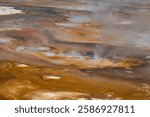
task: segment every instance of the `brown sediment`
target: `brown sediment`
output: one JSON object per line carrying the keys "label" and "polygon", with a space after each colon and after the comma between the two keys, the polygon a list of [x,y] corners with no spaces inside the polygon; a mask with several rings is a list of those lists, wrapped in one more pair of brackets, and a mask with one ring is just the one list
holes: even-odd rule
{"label": "brown sediment", "polygon": [[[56,67],[46,68],[40,68],[32,66],[30,66],[27,68],[18,68],[15,63],[10,63],[6,62],[8,63],[1,63],[0,67],[1,69],[1,84],[0,88],[1,96],[6,98],[7,99],[32,99],[32,97],[36,99],[41,98],[37,96],[41,94],[39,93],[46,93],[44,92],[50,93],[65,92],[72,92],[84,94],[85,95],[79,95],[78,99],[79,98],[84,98],[88,99],[92,98],[107,99],[115,99],[119,98],[124,99],[145,99],[149,98],[149,94],[147,94],[147,90],[143,90],[140,88],[144,88],[144,84],[143,86],[137,83],[130,83],[127,81],[122,82],[122,80],[114,80],[116,81],[109,80],[103,76],[98,78],[99,77],[93,77],[83,73],[77,70],[77,71],[69,69],[66,68],[62,69]],[[58,75],[62,77],[61,79],[57,80],[46,80],[41,77],[45,76],[46,75]],[[53,98],[47,96],[45,99],[51,99]],[[57,99],[57,94],[56,97],[52,97]],[[69,96],[68,99],[70,99]],[[64,96],[65,98],[65,93]]]}
{"label": "brown sediment", "polygon": [[[101,39],[99,38],[101,38],[100,34],[101,36],[100,30],[100,26],[97,25],[93,23],[94,24],[90,23],[87,22],[87,23],[84,24],[84,23],[77,27],[71,27],[73,28],[66,27],[66,30],[63,30],[63,33],[62,31],[60,32],[56,30],[56,38],[60,39],[61,41],[70,42],[79,43],[77,42],[82,43],[101,43]],[[92,31],[91,29],[92,26]],[[67,26],[67,23],[66,24]]]}

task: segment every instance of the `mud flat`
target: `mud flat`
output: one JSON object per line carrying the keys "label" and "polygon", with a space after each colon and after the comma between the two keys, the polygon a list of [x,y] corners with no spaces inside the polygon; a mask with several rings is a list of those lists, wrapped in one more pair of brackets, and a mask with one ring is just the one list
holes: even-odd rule
{"label": "mud flat", "polygon": [[39,99],[57,100],[62,99],[90,100],[99,99],[150,99],[150,45],[150,31],[149,26],[150,14],[149,3],[145,1],[120,2],[116,0],[108,1],[96,1],[91,2],[88,0],[76,1],[72,0],[62,0],[58,1],[52,0],[4,0],[0,0],[0,82],[0,99],[19,99],[17,100],[26,99],[34,100]]}

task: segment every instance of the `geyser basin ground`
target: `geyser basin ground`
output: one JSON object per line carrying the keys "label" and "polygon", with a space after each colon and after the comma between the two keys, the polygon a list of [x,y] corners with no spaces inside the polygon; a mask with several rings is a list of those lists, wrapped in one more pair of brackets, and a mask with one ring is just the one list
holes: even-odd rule
{"label": "geyser basin ground", "polygon": [[150,31],[149,27],[150,14],[149,9],[150,5],[149,1],[144,1],[137,0],[121,2],[117,0],[107,1],[109,0],[102,1],[98,0],[93,1],[87,0],[76,1],[60,0],[57,1],[53,0],[0,0],[0,80],[0,99],[51,99],[92,99],[90,100],[99,99],[150,99],[150,41]]}

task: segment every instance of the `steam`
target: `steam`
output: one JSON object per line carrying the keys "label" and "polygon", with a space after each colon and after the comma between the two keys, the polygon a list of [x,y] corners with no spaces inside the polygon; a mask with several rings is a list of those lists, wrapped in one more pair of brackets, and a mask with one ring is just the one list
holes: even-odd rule
{"label": "steam", "polygon": [[[92,11],[91,22],[95,22],[101,25],[102,26],[100,30],[101,34],[102,41],[105,45],[109,45],[127,47],[136,47],[144,49],[150,49],[150,22],[149,24],[150,18],[150,12],[149,8],[150,4],[150,0],[122,0],[124,1],[118,0],[86,0],[85,3],[87,2],[87,6],[90,11]],[[108,52],[102,52],[105,51],[109,51],[105,48],[110,48],[108,47],[99,47],[96,44],[95,49],[95,59],[102,59],[105,53],[105,57]]]}

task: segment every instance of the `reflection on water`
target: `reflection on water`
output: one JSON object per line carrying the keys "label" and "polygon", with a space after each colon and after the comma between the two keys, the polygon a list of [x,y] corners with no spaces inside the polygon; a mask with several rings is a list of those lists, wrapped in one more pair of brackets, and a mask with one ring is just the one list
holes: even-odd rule
{"label": "reflection on water", "polygon": [[41,51],[45,51],[49,50],[49,47],[28,47],[22,46],[18,46],[17,50],[20,51],[38,51],[36,52]]}
{"label": "reflection on water", "polygon": [[149,26],[150,14],[150,4],[149,0],[126,0],[122,1],[118,0],[75,0],[57,0],[45,0],[44,2],[41,0],[0,0],[0,69],[0,99],[74,99],[79,100],[118,99],[150,99],[150,81],[149,77],[150,65],[150,30]]}

